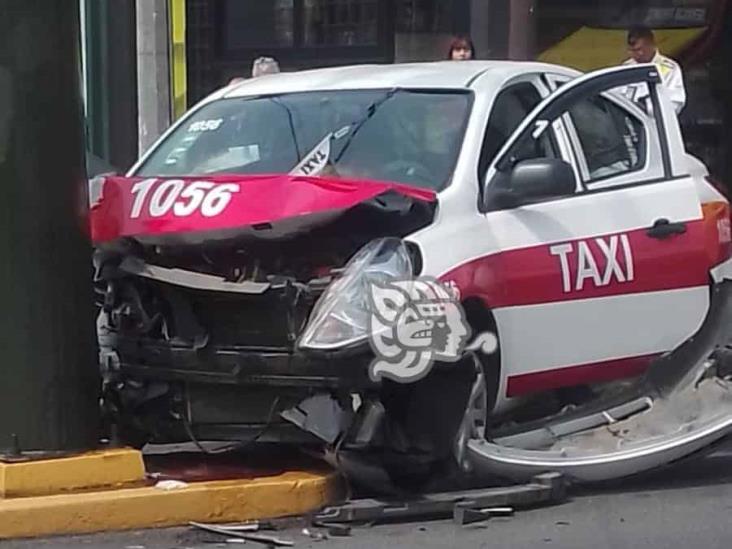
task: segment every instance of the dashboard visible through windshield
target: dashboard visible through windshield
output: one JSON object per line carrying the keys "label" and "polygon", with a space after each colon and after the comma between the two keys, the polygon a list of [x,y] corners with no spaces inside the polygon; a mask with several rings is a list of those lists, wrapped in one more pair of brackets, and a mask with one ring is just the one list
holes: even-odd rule
{"label": "dashboard visible through windshield", "polygon": [[262,174],[291,173],[325,139],[329,139],[327,167],[323,174],[351,178],[391,181],[439,190],[448,182],[458,156],[472,100],[470,91],[420,91],[393,89],[375,90],[308,92],[249,98],[233,98],[217,100],[202,107],[166,138],[147,159],[135,176],[191,176],[211,174]]}

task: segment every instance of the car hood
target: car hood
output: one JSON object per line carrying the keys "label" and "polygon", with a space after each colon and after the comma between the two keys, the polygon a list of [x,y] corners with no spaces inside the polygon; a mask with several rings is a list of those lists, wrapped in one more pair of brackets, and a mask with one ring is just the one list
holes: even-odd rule
{"label": "car hood", "polygon": [[[436,192],[406,185],[379,181],[284,175],[220,175],[205,177],[105,177],[92,181],[90,191],[92,205],[90,215],[92,239],[96,244],[130,236],[149,243],[205,241],[235,237],[249,233],[261,238],[275,238],[300,232],[328,222],[358,204],[381,199],[382,195],[395,194],[409,202],[436,202]],[[207,210],[202,206],[207,203],[211,207]],[[389,207],[386,202],[381,207]]]}

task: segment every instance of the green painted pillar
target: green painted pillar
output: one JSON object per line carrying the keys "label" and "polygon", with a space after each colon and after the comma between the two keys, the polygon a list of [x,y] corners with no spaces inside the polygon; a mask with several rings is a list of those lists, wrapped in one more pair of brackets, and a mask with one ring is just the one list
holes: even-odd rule
{"label": "green painted pillar", "polygon": [[99,437],[98,376],[91,278],[91,250],[88,235],[88,200],[83,148],[82,115],[79,76],[79,0],[0,0],[0,281],[0,456],[65,453],[95,448]]}

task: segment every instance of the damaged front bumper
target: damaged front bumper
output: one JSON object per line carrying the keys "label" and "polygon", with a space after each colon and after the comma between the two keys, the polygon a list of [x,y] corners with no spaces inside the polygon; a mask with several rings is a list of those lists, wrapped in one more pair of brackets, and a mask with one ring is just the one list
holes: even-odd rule
{"label": "damaged front bumper", "polygon": [[[422,425],[423,409],[409,408],[410,393],[418,389],[369,378],[372,355],[368,344],[367,277],[378,279],[405,278],[419,273],[419,249],[402,239],[432,223],[437,207],[436,192],[389,183],[312,177],[218,175],[216,183],[240,185],[242,192],[232,195],[225,214],[214,217],[140,214],[132,217],[139,178],[107,178],[91,212],[99,311],[98,330],[104,387],[103,402],[110,426],[124,443],[226,441],[234,445],[266,441],[365,446],[381,451],[439,453],[451,442],[429,440],[442,417]],[[163,179],[154,178],[145,184],[168,185]],[[431,394],[439,394],[445,387],[443,382]]]}
{"label": "damaged front bumper", "polygon": [[320,356],[276,350],[227,347],[207,348],[203,351],[192,346],[148,342],[116,336],[99,338],[108,351],[102,353],[108,370],[132,378],[228,385],[260,385],[329,390],[365,390],[379,387],[368,377],[368,365],[372,357],[367,351],[353,352],[341,355]]}
{"label": "damaged front bumper", "polygon": [[[367,346],[336,353],[309,353],[298,350],[295,339],[310,306],[308,297],[287,284],[257,295],[235,295],[171,286],[158,281],[127,281],[117,289],[123,299],[111,298],[101,312],[98,327],[101,363],[104,382],[104,402],[112,423],[120,425],[124,434],[133,434],[132,438],[164,443],[194,439],[238,442],[252,439],[281,442],[320,442],[301,428],[284,413],[317,394],[330,400],[340,415],[354,413],[353,402],[380,388],[367,375],[371,356]],[[151,295],[157,295],[154,309]]]}
{"label": "damaged front bumper", "polygon": [[[224,306],[216,306],[217,314],[208,315],[195,306],[200,303],[211,304],[217,296],[180,288],[165,290],[186,294],[188,303],[206,323],[205,339],[190,325],[186,338],[152,336],[169,332],[161,326],[162,319],[143,318],[141,323],[149,330],[146,336],[126,335],[106,326],[104,319],[115,312],[102,311],[98,330],[105,383],[105,404],[111,422],[121,428],[123,441],[170,443],[194,441],[223,441],[237,447],[252,442],[274,442],[311,447],[353,478],[365,479],[364,462],[352,456],[375,456],[382,490],[406,477],[430,477],[435,464],[453,456],[453,439],[463,417],[465,403],[476,374],[471,365],[436,365],[430,377],[408,385],[370,379],[369,366],[374,356],[367,344],[338,352],[300,350],[286,325],[298,327],[300,315],[286,288],[253,296],[237,296],[235,305],[226,300],[236,310],[256,311],[252,318],[241,319],[234,331]],[[266,329],[267,346],[253,344],[266,336],[258,331]],[[279,318],[279,327],[265,324],[273,317]],[[248,307],[241,308],[238,299],[248,300]],[[299,302],[307,310],[307,299]]]}
{"label": "damaged front bumper", "polygon": [[399,238],[381,238],[364,245],[345,266],[314,277],[312,266],[306,268],[308,275],[299,277],[295,261],[281,269],[285,258],[270,257],[264,274],[256,257],[250,266],[236,259],[236,252],[228,252],[236,268],[228,277],[175,266],[186,259],[172,258],[170,267],[161,264],[151,265],[129,251],[116,249],[98,258],[99,279],[106,284],[97,327],[107,399],[114,423],[143,422],[142,431],[150,431],[158,440],[219,437],[223,431],[226,439],[241,440],[253,429],[264,429],[273,440],[290,441],[290,435],[277,435],[281,427],[298,426],[330,444],[338,437],[321,435],[333,429],[314,427],[313,419],[303,420],[313,396],[329,403],[333,418],[322,420],[341,423],[358,412],[361,404],[384,398],[384,385],[369,378],[369,366],[373,356],[363,327],[368,289],[366,277],[410,276],[413,267],[410,252]]}

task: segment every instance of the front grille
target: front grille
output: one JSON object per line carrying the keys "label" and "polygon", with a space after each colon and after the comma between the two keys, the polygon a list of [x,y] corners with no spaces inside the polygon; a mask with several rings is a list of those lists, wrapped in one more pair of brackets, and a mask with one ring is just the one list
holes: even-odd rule
{"label": "front grille", "polygon": [[294,341],[307,317],[309,306],[302,300],[297,304],[293,289],[269,290],[261,295],[236,294],[198,290],[176,287],[172,288],[166,285],[163,289],[164,297],[170,306],[173,322],[179,325],[190,320],[182,317],[190,314],[198,325],[205,331],[211,344],[219,346],[236,346],[256,348],[262,347],[284,349],[292,349]]}

